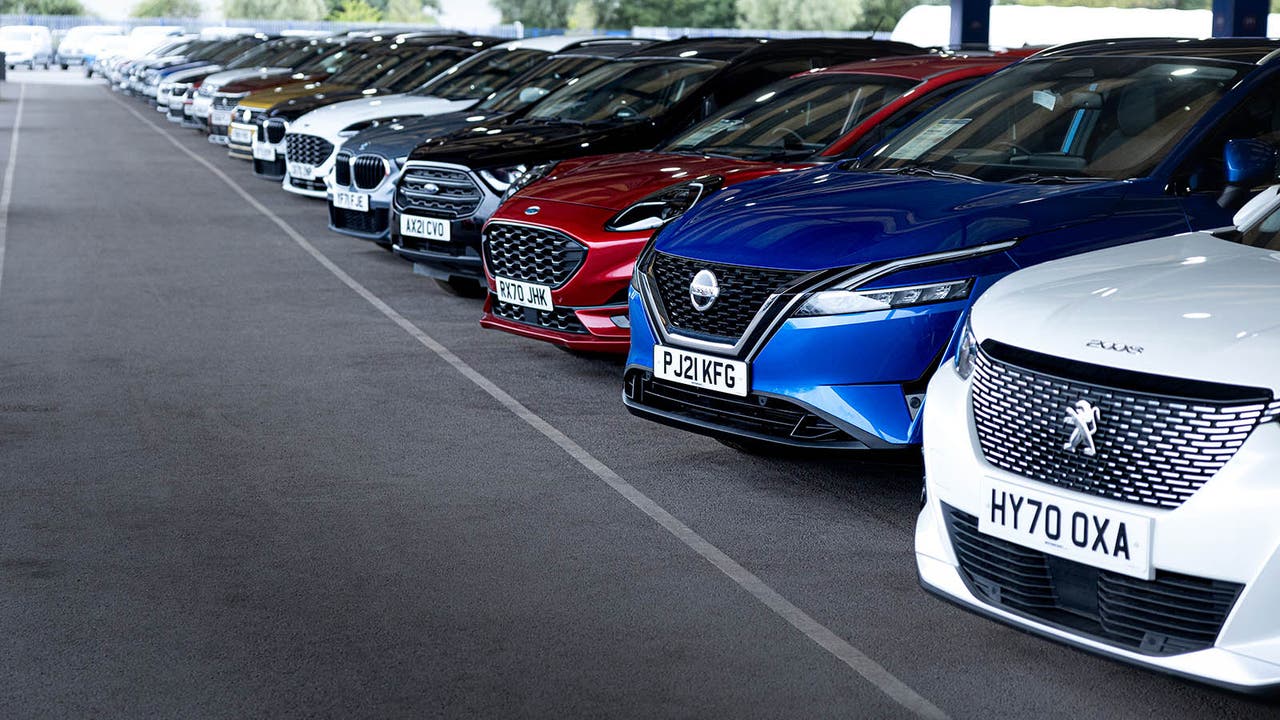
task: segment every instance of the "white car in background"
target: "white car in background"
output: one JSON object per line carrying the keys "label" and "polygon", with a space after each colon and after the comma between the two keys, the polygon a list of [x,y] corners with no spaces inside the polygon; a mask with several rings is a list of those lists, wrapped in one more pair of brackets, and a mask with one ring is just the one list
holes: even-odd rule
{"label": "white car in background", "polygon": [[81,65],[90,62],[95,53],[90,50],[96,50],[98,40],[105,37],[120,37],[124,35],[125,27],[117,25],[85,25],[70,28],[60,41],[55,53],[55,61],[64,71],[72,65]]}
{"label": "white car in background", "polygon": [[1236,214],[1237,227],[1150,240],[1045,263],[1001,279],[978,300],[953,361],[937,371],[928,388],[924,438],[926,491],[914,538],[918,571],[923,587],[956,603],[1011,625],[1113,658],[1232,689],[1254,691],[1280,687],[1280,480],[1280,401],[1280,188],[1270,188]]}
{"label": "white car in background", "polygon": [[0,51],[4,52],[6,66],[11,69],[20,64],[25,64],[32,70],[38,64],[48,69],[53,59],[53,48],[51,32],[47,27],[32,25],[10,25],[0,27]]}
{"label": "white car in background", "polygon": [[422,87],[409,93],[346,101],[321,108],[301,116],[289,125],[284,144],[286,174],[281,185],[286,191],[325,200],[329,190],[326,181],[341,143],[361,130],[398,118],[428,116],[464,110],[480,102],[495,89],[567,46],[580,41],[583,37],[546,36],[499,44],[452,67]]}

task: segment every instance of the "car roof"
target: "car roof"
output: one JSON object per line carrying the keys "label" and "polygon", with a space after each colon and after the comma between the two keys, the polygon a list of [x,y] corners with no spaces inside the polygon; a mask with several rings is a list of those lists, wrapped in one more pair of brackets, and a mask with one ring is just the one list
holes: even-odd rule
{"label": "car roof", "polygon": [[653,45],[656,41],[647,39],[635,38],[592,38],[573,43],[557,52],[556,56],[608,57],[613,58],[635,52],[642,48]]}
{"label": "car roof", "polygon": [[628,55],[627,59],[651,58],[658,59],[681,58],[726,61],[742,59],[746,56],[753,58],[766,58],[772,54],[793,55],[798,51],[810,51],[817,54],[823,51],[840,50],[850,51],[860,47],[865,48],[868,56],[889,55],[918,55],[926,49],[908,43],[862,38],[829,38],[817,37],[790,39],[770,39],[754,37],[726,37],[722,38],[684,38],[655,44]]}
{"label": "car roof", "polygon": [[502,44],[497,47],[511,50],[518,49],[528,49],[541,50],[553,53],[560,51],[592,38],[585,36],[548,35],[544,36],[514,40]]}
{"label": "car roof", "polygon": [[1104,56],[1133,56],[1206,59],[1256,64],[1280,49],[1280,40],[1260,38],[1171,39],[1167,38],[1134,38],[1124,39],[1089,41],[1060,45],[1042,51],[1036,55],[1036,59],[1064,57]]}
{"label": "car roof", "polygon": [[842,64],[812,72],[821,73],[842,73],[879,75],[921,81],[958,71],[973,70],[980,71],[997,69],[1022,59],[1026,53],[999,53],[970,55],[936,54],[879,58]]}

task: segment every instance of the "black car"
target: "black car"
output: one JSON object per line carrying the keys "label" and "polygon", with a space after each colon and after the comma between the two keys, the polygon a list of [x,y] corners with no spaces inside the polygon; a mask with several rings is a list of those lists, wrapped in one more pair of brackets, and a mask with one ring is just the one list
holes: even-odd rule
{"label": "black car", "polygon": [[[593,38],[567,46],[491,93],[485,100],[466,110],[438,115],[397,119],[359,132],[344,143],[337,160],[334,190],[368,195],[368,211],[338,207],[332,194],[329,199],[330,228],[338,232],[373,241],[390,248],[389,218],[395,175],[411,151],[419,144],[470,127],[489,127],[496,123],[503,124],[520,116],[544,96],[613,59],[634,52],[654,41],[630,38]],[[360,167],[391,168],[389,173],[362,173]]]}
{"label": "black car", "polygon": [[367,59],[327,80],[316,93],[293,98],[280,102],[254,118],[258,126],[257,138],[261,141],[280,146],[275,153],[254,158],[253,171],[256,176],[275,181],[283,180],[285,169],[282,144],[290,122],[318,108],[348,100],[405,92],[420,86],[469,56],[505,41],[498,37],[457,35],[425,35],[405,37],[402,41],[380,48]]}
{"label": "black car", "polygon": [[789,40],[767,40],[756,38],[718,38],[714,39],[683,39],[651,45],[599,68],[551,94],[518,119],[494,128],[492,123],[420,144],[409,156],[394,195],[391,228],[392,250],[451,292],[482,295],[481,228],[508,193],[550,172],[555,162],[572,157],[650,149],[722,107],[771,82],[809,69],[876,57],[922,54],[926,50],[906,43],[860,39],[809,38]]}

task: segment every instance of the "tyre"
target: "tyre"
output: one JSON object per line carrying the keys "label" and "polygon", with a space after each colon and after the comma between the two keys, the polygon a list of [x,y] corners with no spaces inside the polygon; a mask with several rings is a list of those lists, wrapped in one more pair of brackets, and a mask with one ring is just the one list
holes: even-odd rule
{"label": "tyre", "polygon": [[475,280],[463,278],[452,277],[447,280],[435,279],[436,284],[447,293],[460,297],[471,298],[483,298],[487,292],[488,287]]}
{"label": "tyre", "polygon": [[63,62],[60,66],[61,70],[66,71],[69,69],[69,65],[64,63]]}

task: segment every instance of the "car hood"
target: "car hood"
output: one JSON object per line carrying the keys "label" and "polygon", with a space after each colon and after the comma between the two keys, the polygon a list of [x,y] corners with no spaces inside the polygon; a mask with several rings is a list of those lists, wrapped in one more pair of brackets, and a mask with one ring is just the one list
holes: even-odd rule
{"label": "car hood", "polygon": [[651,194],[671,186],[705,175],[719,175],[731,184],[777,172],[787,167],[776,163],[754,162],[732,158],[678,153],[632,152],[583,159],[562,164],[553,175],[533,185],[521,194],[525,197],[588,205],[619,211]]}
{"label": "car hood", "polygon": [[315,135],[336,141],[339,132],[354,124],[380,119],[404,116],[418,116],[435,115],[463,110],[475,104],[476,100],[453,101],[435,97],[404,94],[392,94],[368,99],[351,100],[326,106],[301,116],[291,126],[291,132]]}
{"label": "car hood", "polygon": [[347,85],[331,85],[324,83],[309,83],[304,83],[276,86],[267,90],[256,92],[240,100],[240,104],[250,107],[262,109],[267,109],[296,98],[306,98],[311,97],[322,91],[347,92],[356,89]]}
{"label": "car hood", "polygon": [[242,68],[226,70],[216,73],[206,78],[204,85],[213,91],[220,91],[223,86],[248,78],[256,77],[275,76],[290,72],[289,68],[273,67],[260,67],[258,68]]}
{"label": "car hood", "polygon": [[390,92],[380,88],[369,88],[363,89],[351,86],[322,85],[317,92],[313,92],[288,99],[273,106],[267,116],[292,121],[305,114],[320,108],[346,101],[366,98],[386,96]]}
{"label": "car hood", "polygon": [[746,182],[717,193],[687,212],[660,232],[655,246],[664,252],[707,261],[808,271],[911,257],[999,242],[1107,217],[1124,196],[1126,182],[1102,182],[1085,185],[1005,184],[841,170],[829,165]]}
{"label": "car hood", "polygon": [[652,124],[635,120],[634,122],[594,126],[559,122],[520,122],[497,128],[460,134],[421,144],[410,154],[410,160],[451,163],[477,168],[498,167],[537,163],[593,155],[641,150],[651,147],[658,141]]}
{"label": "car hood", "polygon": [[435,115],[400,119],[396,122],[361,131],[346,142],[343,146],[354,153],[376,154],[385,158],[394,159],[407,156],[417,145],[472,127],[489,127],[505,124],[510,115],[506,113],[494,113],[484,114],[472,109]]}
{"label": "car hood", "polygon": [[195,80],[203,77],[207,77],[219,71],[219,66],[202,66],[183,69],[179,71],[174,72],[162,77],[162,80],[168,82],[183,82]]}
{"label": "car hood", "polygon": [[1274,372],[1274,359],[1280,355],[1280,253],[1244,246],[1203,233],[1190,233],[1101,250],[1043,264],[1014,274],[992,286],[975,305],[972,318],[975,335],[1055,356],[1147,373],[1280,390],[1280,377]]}

